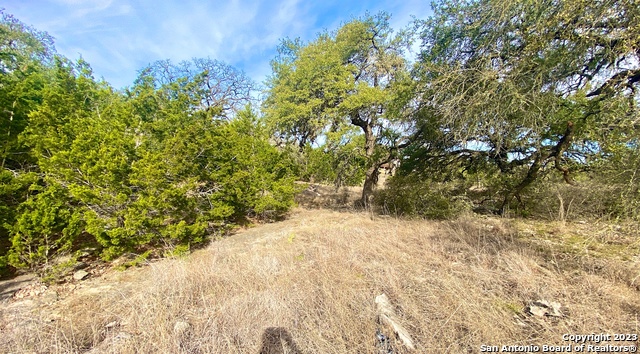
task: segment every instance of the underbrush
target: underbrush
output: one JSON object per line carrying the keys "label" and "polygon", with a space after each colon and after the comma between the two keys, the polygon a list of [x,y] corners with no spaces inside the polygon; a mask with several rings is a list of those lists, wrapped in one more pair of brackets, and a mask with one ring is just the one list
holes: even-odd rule
{"label": "underbrush", "polygon": [[460,192],[460,187],[452,183],[437,183],[418,179],[412,176],[395,176],[387,181],[385,188],[377,190],[374,199],[378,211],[384,214],[399,216],[415,216],[428,219],[451,219],[471,210],[471,202],[465,195]]}
{"label": "underbrush", "polygon": [[602,180],[582,176],[572,184],[565,183],[559,176],[549,176],[533,184],[517,195],[501,210],[504,199],[507,180],[492,180],[486,183],[482,178],[475,181],[469,179],[456,179],[446,182],[435,181],[410,174],[406,176],[399,175],[388,179],[384,187],[376,191],[375,200],[378,213],[407,217],[413,216],[428,219],[453,219],[468,213],[501,215],[505,217],[524,217],[532,220],[561,221],[609,220],[621,223],[640,221],[640,195],[637,187],[628,184],[614,183],[605,184]]}
{"label": "underbrush", "polygon": [[525,215],[544,220],[555,220],[560,221],[594,219],[619,220],[640,220],[640,195],[635,195],[633,191],[629,191],[625,186],[614,184],[607,185],[592,179],[578,180],[574,186],[558,180],[546,180],[532,188],[524,197]]}

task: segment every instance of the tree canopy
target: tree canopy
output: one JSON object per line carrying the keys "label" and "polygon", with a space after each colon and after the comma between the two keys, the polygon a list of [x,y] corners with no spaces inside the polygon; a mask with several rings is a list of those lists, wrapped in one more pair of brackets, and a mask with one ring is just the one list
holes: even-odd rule
{"label": "tree canopy", "polygon": [[255,83],[241,71],[225,63],[209,58],[195,58],[189,61],[183,61],[175,65],[169,60],[162,60],[152,63],[140,72],[152,79],[156,88],[169,87],[173,84],[179,86],[184,89],[188,88],[194,100],[192,109],[210,110],[222,118],[230,118],[252,101],[252,93],[255,89]]}
{"label": "tree canopy", "polygon": [[572,183],[571,173],[606,152],[611,143],[636,144],[639,126],[637,85],[640,80],[640,66],[638,7],[634,1],[512,1],[485,0],[462,2],[439,2],[434,17],[422,22],[422,51],[415,71],[419,86],[422,111],[418,118],[423,131],[412,147],[409,167],[458,166],[467,169],[484,162],[495,166],[500,173],[516,177],[506,184],[501,210],[525,188],[551,167],[561,172],[567,182]]}
{"label": "tree canopy", "polygon": [[354,131],[363,135],[363,144],[360,148],[362,156],[366,159],[366,173],[361,203],[366,206],[370,204],[374,186],[377,181],[379,166],[391,159],[393,150],[398,148],[406,117],[393,105],[398,96],[402,95],[408,75],[406,60],[403,55],[407,42],[406,37],[400,34],[394,35],[389,25],[389,15],[381,13],[377,15],[355,19],[334,32],[320,34],[317,39],[305,45],[298,40],[284,40],[279,50],[280,56],[272,62],[273,74],[268,83],[269,91],[264,104],[265,113],[275,134],[287,141],[293,141],[301,148],[317,141],[320,136],[331,144],[343,145],[348,143]]}

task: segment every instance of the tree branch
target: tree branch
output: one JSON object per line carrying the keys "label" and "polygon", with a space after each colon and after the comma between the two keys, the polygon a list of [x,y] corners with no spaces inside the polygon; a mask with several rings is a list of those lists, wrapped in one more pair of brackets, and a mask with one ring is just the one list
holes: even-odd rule
{"label": "tree branch", "polygon": [[586,97],[591,97],[598,96],[602,94],[610,94],[613,88],[622,84],[626,81],[626,86],[630,87],[634,84],[640,81],[640,69],[636,69],[634,70],[625,70],[614,75],[598,88],[595,90],[587,94]]}

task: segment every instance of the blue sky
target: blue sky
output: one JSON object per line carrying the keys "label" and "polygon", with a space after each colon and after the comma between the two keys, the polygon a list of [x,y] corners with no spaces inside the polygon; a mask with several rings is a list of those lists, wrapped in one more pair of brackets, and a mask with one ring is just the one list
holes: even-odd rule
{"label": "blue sky", "polygon": [[429,2],[416,0],[395,1],[302,1],[294,0],[278,1],[256,0],[214,1],[172,0],[168,1],[138,0],[134,1],[116,0],[10,0],[0,6],[23,22],[52,35],[59,53],[71,59],[82,57],[93,67],[96,78],[102,77],[116,88],[132,85],[139,69],[156,60],[169,59],[175,62],[196,57],[208,57],[221,60],[243,70],[257,82],[262,82],[270,72],[269,61],[273,58],[280,39],[287,37],[311,40],[323,29],[333,30],[355,16],[387,10],[392,16],[391,25],[396,30],[406,26],[413,16],[425,19],[430,13]]}

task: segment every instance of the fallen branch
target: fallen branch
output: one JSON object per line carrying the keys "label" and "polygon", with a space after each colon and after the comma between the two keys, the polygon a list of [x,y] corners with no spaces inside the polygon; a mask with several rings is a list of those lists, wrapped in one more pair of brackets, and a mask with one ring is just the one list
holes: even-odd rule
{"label": "fallen branch", "polygon": [[415,350],[416,348],[412,339],[408,332],[399,322],[388,297],[384,294],[380,294],[375,298],[375,302],[377,305],[380,319],[391,327],[392,327],[397,337],[404,345],[410,349]]}

